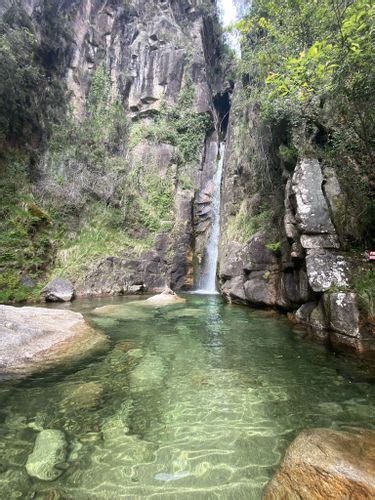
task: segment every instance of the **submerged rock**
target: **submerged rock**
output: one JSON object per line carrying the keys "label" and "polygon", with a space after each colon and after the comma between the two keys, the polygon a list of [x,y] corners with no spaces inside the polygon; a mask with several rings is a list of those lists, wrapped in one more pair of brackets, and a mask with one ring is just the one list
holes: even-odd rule
{"label": "submerged rock", "polygon": [[40,432],[37,437],[34,445],[34,449],[27,459],[26,466],[27,473],[32,477],[47,481],[53,480],[62,475],[63,471],[57,467],[65,462],[67,445],[63,431],[47,429]]}
{"label": "submerged rock", "polygon": [[84,357],[106,347],[108,342],[106,337],[89,326],[80,313],[65,310],[28,307],[16,307],[0,305],[0,375],[12,377],[23,376],[48,369],[62,363]]}
{"label": "submerged rock", "polygon": [[103,386],[98,382],[91,381],[91,382],[82,383],[75,386],[69,392],[66,396],[61,402],[62,408],[79,409],[85,409],[97,407],[100,402],[103,394]]}
{"label": "submerged rock", "polygon": [[269,500],[292,499],[296,498],[306,500],[331,498],[336,499],[370,499],[375,497],[375,431],[358,429],[354,429],[349,432],[337,431],[330,429],[311,429],[302,432],[289,447],[283,461],[275,475],[266,488],[263,499]]}
{"label": "submerged rock", "polygon": [[163,292],[157,295],[150,297],[145,301],[149,304],[161,306],[177,303],[187,302],[186,301],[186,299],[180,297],[168,287],[166,287],[163,291]]}
{"label": "submerged rock", "polygon": [[67,280],[59,278],[55,278],[50,282],[42,289],[41,294],[46,301],[53,302],[69,302],[74,298],[75,292],[74,288],[71,282]]}
{"label": "submerged rock", "polygon": [[162,360],[158,355],[152,353],[148,353],[131,373],[130,378],[130,384],[132,392],[143,392],[154,388],[160,386],[166,374],[166,369]]}

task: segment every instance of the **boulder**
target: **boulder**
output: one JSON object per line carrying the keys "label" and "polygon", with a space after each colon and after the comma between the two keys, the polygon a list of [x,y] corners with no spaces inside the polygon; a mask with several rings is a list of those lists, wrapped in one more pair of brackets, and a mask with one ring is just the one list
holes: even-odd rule
{"label": "boulder", "polygon": [[304,304],[296,311],[295,316],[296,320],[300,323],[311,327],[315,330],[322,332],[328,329],[328,324],[325,312],[322,301],[318,303],[312,302],[308,302]]}
{"label": "boulder", "polygon": [[29,456],[26,463],[26,472],[32,477],[47,481],[51,481],[57,478],[63,473],[63,469],[57,468],[65,462],[67,445],[63,431],[47,429],[41,431],[38,435],[35,442],[33,451]]}
{"label": "boulder", "polygon": [[0,305],[0,376],[13,377],[23,376],[42,371],[63,363],[86,356],[106,347],[108,342],[106,337],[89,326],[80,313],[65,310],[36,307],[17,307]]}
{"label": "boulder", "polygon": [[223,296],[227,302],[232,303],[246,304],[247,300],[245,295],[244,284],[244,280],[242,275],[236,276],[224,282],[221,287],[221,292]]}
{"label": "boulder", "polygon": [[278,470],[266,488],[264,493],[263,500],[272,500],[293,499],[306,500],[343,499],[362,500],[375,498],[375,430],[353,429],[349,431],[337,431],[330,429],[310,429],[302,432],[287,449],[285,456]]}
{"label": "boulder", "polygon": [[340,293],[333,293],[325,294],[324,299],[326,305],[329,312],[330,328],[339,333],[353,337],[360,337],[359,324],[359,311],[356,302],[356,295],[353,293],[338,292]]}
{"label": "boulder", "polygon": [[168,305],[178,303],[186,302],[186,299],[180,297],[168,287],[166,287],[163,291],[162,293],[158,294],[147,299],[146,302],[149,304],[160,306]]}
{"label": "boulder", "polygon": [[269,271],[278,269],[278,259],[274,252],[265,246],[267,242],[267,238],[265,234],[261,232],[257,232],[251,239],[247,245],[244,254],[244,261],[245,263],[243,267],[245,272],[249,273],[255,271]]}
{"label": "boulder", "polygon": [[252,304],[268,306],[273,306],[277,304],[278,296],[278,289],[279,273],[264,271],[251,272],[249,280],[245,282],[244,287],[246,299]]}
{"label": "boulder", "polygon": [[51,281],[42,289],[41,294],[46,301],[53,302],[68,302],[72,300],[75,294],[74,288],[71,282],[67,280],[59,278],[56,278]]}

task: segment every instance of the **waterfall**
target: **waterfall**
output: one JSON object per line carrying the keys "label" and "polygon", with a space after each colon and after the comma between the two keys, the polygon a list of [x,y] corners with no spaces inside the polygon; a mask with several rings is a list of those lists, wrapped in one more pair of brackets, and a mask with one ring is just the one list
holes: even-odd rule
{"label": "waterfall", "polygon": [[225,142],[221,142],[220,146],[216,172],[213,181],[213,192],[211,206],[211,230],[207,242],[204,260],[203,268],[201,272],[200,285],[200,290],[197,292],[212,294],[217,293],[216,286],[216,273],[218,257],[218,252],[220,232],[220,216],[221,194],[221,183],[225,149]]}
{"label": "waterfall", "polygon": [[[217,294],[216,281],[216,277],[220,232],[221,185],[223,167],[225,151],[225,144],[224,140],[220,144],[219,153],[216,172],[213,179],[213,191],[211,205],[211,228],[205,251],[199,284],[200,288],[196,293]],[[238,15],[236,2],[241,0],[218,0],[218,5],[220,17],[224,28],[234,24],[238,19]],[[241,57],[239,35],[235,32],[226,34],[227,43],[234,50],[238,57]]]}

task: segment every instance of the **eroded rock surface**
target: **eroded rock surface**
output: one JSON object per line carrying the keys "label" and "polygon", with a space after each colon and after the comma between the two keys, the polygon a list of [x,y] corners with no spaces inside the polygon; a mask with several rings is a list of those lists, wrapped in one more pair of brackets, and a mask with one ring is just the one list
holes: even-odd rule
{"label": "eroded rock surface", "polygon": [[375,432],[370,430],[337,431],[330,429],[310,429],[302,432],[293,442],[287,450],[286,454],[278,470],[266,489],[263,498],[265,500],[296,499],[307,500],[340,499],[349,498],[354,500],[371,499],[375,497]]}
{"label": "eroded rock surface", "polygon": [[71,360],[79,359],[107,347],[107,338],[88,325],[81,314],[67,310],[30,307],[16,307],[0,305],[0,376],[23,376],[48,369]]}

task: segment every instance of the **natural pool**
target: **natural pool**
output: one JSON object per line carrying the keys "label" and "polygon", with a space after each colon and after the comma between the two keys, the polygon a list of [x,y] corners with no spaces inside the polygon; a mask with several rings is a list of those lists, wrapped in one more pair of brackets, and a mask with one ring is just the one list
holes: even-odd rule
{"label": "natural pool", "polygon": [[[0,498],[90,499],[94,498],[113,499],[117,498],[260,499],[263,488],[281,459],[286,447],[300,430],[306,427],[330,427],[341,429],[350,426],[375,427],[375,389],[369,369],[352,360],[337,356],[293,333],[292,325],[283,317],[243,307],[224,304],[218,296],[186,295],[187,303],[160,308],[145,307],[133,298],[101,299],[74,302],[72,308],[81,312],[110,337],[111,347],[105,354],[81,364],[11,385],[3,382],[0,387]],[[30,478],[25,469],[25,462],[32,451],[37,434],[42,428],[63,430],[68,445],[67,458],[61,466],[63,474],[52,482]],[[90,311],[106,304],[121,305],[109,316],[95,316]]]}

